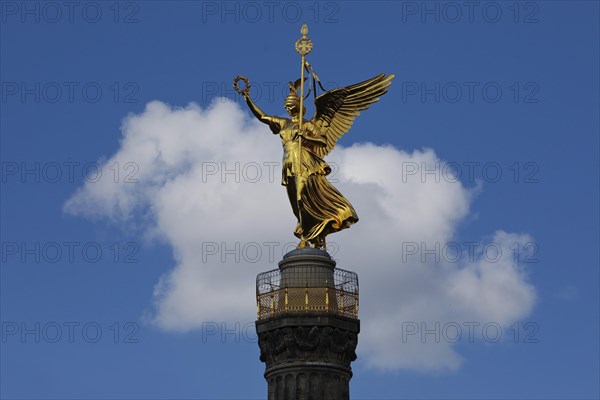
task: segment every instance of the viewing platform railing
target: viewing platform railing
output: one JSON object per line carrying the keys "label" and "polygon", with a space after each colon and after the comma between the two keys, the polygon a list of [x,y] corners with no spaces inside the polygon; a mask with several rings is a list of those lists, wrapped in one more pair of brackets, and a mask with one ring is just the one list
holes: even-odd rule
{"label": "viewing platform railing", "polygon": [[358,319],[359,299],[359,290],[357,273],[336,268],[329,273],[320,275],[309,272],[296,273],[288,270],[282,280],[282,272],[278,269],[262,273],[257,276],[257,289],[258,321],[283,314],[298,313],[329,313],[343,316]]}

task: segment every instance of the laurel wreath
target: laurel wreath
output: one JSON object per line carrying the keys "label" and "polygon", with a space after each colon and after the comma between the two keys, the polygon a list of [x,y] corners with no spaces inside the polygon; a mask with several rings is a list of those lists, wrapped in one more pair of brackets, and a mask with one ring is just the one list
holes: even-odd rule
{"label": "laurel wreath", "polygon": [[[249,81],[246,77],[239,75],[241,76],[238,76],[234,79],[233,86],[237,93],[244,96],[244,97],[248,97],[249,95],[250,85]],[[238,83],[241,79],[244,82],[245,86],[243,89],[240,89]]]}

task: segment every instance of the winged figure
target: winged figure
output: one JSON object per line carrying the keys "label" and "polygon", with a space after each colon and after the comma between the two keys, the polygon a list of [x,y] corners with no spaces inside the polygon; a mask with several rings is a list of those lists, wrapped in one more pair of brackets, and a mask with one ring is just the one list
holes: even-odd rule
{"label": "winged figure", "polygon": [[290,94],[286,97],[284,105],[291,119],[267,115],[251,100],[248,89],[240,91],[253,114],[262,122],[268,125],[273,133],[279,135],[283,144],[282,183],[286,188],[291,206],[297,222],[294,234],[301,240],[296,248],[303,248],[309,245],[318,248],[326,248],[326,235],[347,228],[358,221],[358,216],[350,202],[325,178],[331,171],[330,166],[322,159],[332,151],[338,141],[351,127],[355,118],[386,93],[394,75],[380,74],[366,81],[342,88],[333,89],[315,98],[315,115],[309,120],[303,119],[307,109],[301,105],[300,98],[297,93],[301,83],[300,78],[293,85],[290,81]]}

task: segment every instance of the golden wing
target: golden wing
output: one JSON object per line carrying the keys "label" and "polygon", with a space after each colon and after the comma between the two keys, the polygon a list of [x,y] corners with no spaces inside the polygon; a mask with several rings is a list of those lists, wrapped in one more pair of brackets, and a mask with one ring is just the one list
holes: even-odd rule
{"label": "golden wing", "polygon": [[338,139],[342,137],[351,127],[355,118],[359,115],[361,111],[368,109],[370,104],[377,102],[380,96],[387,93],[387,89],[391,84],[391,80],[395,75],[389,75],[381,74],[373,78],[360,83],[343,88],[334,89],[323,94],[315,99],[315,103],[316,111],[312,121],[319,132],[325,135],[327,143],[326,146],[315,148],[315,152],[319,157],[323,157],[329,153],[334,147]]}

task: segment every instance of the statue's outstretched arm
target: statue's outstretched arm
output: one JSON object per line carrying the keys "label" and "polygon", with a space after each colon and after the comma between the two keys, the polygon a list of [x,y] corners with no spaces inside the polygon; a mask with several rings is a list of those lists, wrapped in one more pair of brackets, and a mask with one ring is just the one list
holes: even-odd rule
{"label": "statue's outstretched arm", "polygon": [[245,99],[248,106],[257,119],[264,123],[268,124],[274,134],[278,134],[281,129],[281,118],[266,115],[250,98],[249,96],[245,96]]}

